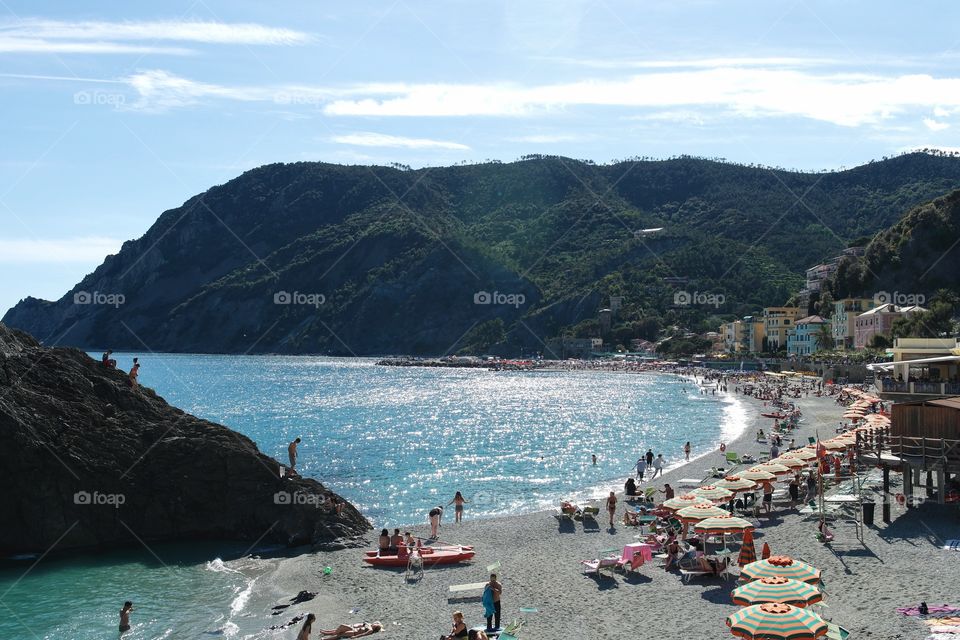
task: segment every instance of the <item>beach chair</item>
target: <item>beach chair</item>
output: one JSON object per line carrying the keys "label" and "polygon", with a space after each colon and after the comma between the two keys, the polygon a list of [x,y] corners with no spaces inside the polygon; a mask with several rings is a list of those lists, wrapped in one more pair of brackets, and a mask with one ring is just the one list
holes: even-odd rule
{"label": "beach chair", "polygon": [[593,506],[582,507],[581,513],[583,519],[588,519],[595,520],[597,515],[599,514],[599,507]]}
{"label": "beach chair", "polygon": [[410,580],[412,576],[418,575],[422,578],[424,571],[422,556],[418,550],[414,550],[409,556],[407,563],[407,567],[405,577],[406,580]]}
{"label": "beach chair", "polygon": [[568,519],[572,520],[579,510],[577,506],[569,502],[562,502],[559,511],[554,515],[559,519]]}
{"label": "beach chair", "polygon": [[808,444],[816,444],[817,441],[815,437],[811,436],[809,437],[808,438]]}
{"label": "beach chair", "polygon": [[726,463],[735,465],[740,464],[740,460],[737,453],[728,451],[725,455]]}
{"label": "beach chair", "polygon": [[841,626],[828,622],[828,631],[826,637],[830,640],[846,640],[850,636],[850,632]]}
{"label": "beach chair", "polygon": [[583,573],[594,572],[598,577],[601,575],[601,571],[605,569],[612,573],[618,566],[618,557],[607,557],[605,558],[597,559],[588,561],[584,560],[580,563],[583,568]]}
{"label": "beach chair", "polygon": [[701,555],[695,555],[692,559],[686,556],[679,561],[679,569],[681,574],[681,578],[684,583],[688,583],[694,576],[715,575],[705,557]]}
{"label": "beach chair", "polygon": [[633,572],[638,570],[645,562],[643,554],[640,550],[635,550],[632,554],[628,554],[626,548],[617,562],[616,570],[629,571]]}

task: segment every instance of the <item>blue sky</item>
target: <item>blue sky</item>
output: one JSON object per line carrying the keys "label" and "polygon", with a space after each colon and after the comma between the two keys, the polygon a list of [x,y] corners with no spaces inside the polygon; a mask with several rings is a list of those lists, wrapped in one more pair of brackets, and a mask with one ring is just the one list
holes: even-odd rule
{"label": "blue sky", "polygon": [[634,156],[691,154],[805,169],[846,167],[916,147],[960,148],[960,40],[958,3],[673,0],[662,2],[594,0],[271,2],[239,0],[145,3],[0,0],[0,311],[27,295],[56,299],[127,239],[141,236],[161,212],[245,170],[268,162],[314,160],[347,163],[401,163],[420,166],[548,153],[603,161]]}

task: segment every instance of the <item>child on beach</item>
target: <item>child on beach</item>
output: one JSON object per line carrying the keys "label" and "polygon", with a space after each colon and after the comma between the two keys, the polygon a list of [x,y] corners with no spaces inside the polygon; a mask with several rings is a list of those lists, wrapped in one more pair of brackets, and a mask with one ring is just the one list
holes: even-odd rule
{"label": "child on beach", "polygon": [[123,606],[120,612],[119,632],[122,634],[130,630],[131,626],[130,627],[129,615],[133,610],[133,603],[130,601],[126,601]]}

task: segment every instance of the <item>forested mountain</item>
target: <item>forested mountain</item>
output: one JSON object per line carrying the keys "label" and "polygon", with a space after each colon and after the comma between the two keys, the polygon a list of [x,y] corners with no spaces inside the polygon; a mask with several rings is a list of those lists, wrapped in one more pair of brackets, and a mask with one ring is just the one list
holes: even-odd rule
{"label": "forested mountain", "polygon": [[[837,253],[852,241],[890,227],[910,208],[960,187],[960,159],[917,152],[838,172],[805,173],[685,157],[662,161],[630,160],[602,166],[560,157],[529,157],[520,161],[419,169],[303,163],[265,165],[191,198],[180,207],[164,212],[143,237],[129,242],[57,302],[26,298],[4,316],[3,322],[29,331],[49,344],[165,351],[365,354],[542,351],[544,340],[566,332],[587,336],[599,331],[597,313],[613,295],[624,298],[606,340],[625,343],[631,337],[655,338],[661,326],[677,323],[694,328],[714,328],[719,317],[748,313],[761,306],[781,303],[802,286],[803,269]],[[682,291],[692,304],[674,305]],[[663,228],[643,235],[638,229]]]}

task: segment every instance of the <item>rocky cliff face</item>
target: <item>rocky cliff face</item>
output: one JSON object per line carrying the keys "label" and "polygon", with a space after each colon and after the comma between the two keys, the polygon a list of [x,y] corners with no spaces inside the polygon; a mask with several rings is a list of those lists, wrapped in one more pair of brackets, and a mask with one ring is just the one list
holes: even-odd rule
{"label": "rocky cliff face", "polygon": [[345,503],[339,516],[331,507],[334,494],[312,479],[281,478],[279,462],[260,453],[253,441],[223,426],[183,413],[146,388],[131,389],[125,372],[107,368],[76,349],[44,348],[28,335],[0,324],[0,511],[4,515],[0,535],[0,553],[40,552],[90,546],[134,545],[154,541],[198,539],[229,539],[274,542],[290,545],[329,543],[366,532],[370,525],[351,504]]}

